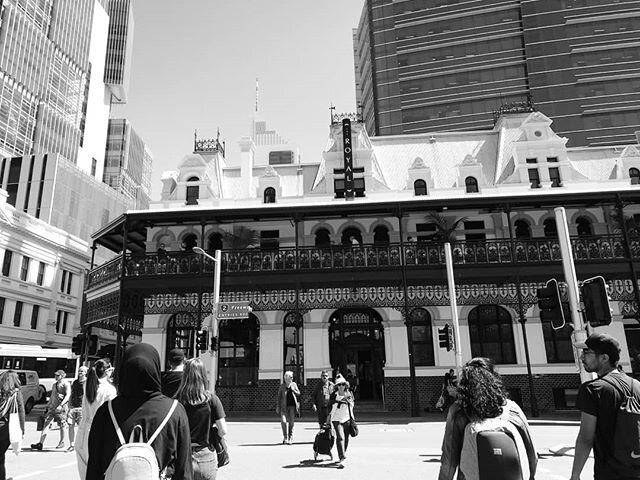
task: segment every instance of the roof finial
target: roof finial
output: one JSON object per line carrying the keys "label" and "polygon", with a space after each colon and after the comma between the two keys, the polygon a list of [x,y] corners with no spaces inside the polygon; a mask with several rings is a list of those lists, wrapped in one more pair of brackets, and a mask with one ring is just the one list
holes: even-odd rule
{"label": "roof finial", "polygon": [[256,76],[256,84],[255,88],[256,92],[255,95],[256,95],[255,102],[255,112],[258,113],[259,111],[259,86],[258,79]]}

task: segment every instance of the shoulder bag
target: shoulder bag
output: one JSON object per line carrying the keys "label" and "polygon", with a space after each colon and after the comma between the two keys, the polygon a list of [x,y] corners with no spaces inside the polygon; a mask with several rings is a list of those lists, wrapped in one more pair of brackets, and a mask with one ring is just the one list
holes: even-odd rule
{"label": "shoulder bag", "polygon": [[9,425],[9,437],[12,450],[17,455],[20,453],[23,436],[19,418],[17,393],[14,393],[12,400],[12,405],[10,409],[8,427]]}
{"label": "shoulder bag", "polygon": [[356,437],[359,433],[359,429],[354,417],[353,416],[351,405],[348,403],[349,413],[350,417],[349,422],[348,434],[352,437]]}

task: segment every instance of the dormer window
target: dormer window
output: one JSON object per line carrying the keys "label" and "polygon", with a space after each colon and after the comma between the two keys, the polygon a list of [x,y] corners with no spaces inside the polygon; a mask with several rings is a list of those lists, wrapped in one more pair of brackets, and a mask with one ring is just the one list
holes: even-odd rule
{"label": "dormer window", "polygon": [[[186,205],[197,205],[199,196],[199,185],[187,185],[186,190]],[[198,182],[201,180],[196,176],[191,176],[186,182]]]}
{"label": "dormer window", "polygon": [[540,188],[541,186],[539,174],[539,172],[537,168],[532,168],[528,169],[528,175],[530,183],[531,188]]}
{"label": "dormer window", "polygon": [[476,178],[474,177],[468,176],[470,177],[466,177],[465,181],[466,193],[478,193],[478,183]]}
{"label": "dormer window", "polygon": [[421,179],[419,179],[414,182],[414,192],[415,196],[422,196],[427,195],[427,186],[425,181]]}
{"label": "dormer window", "polygon": [[550,169],[549,167],[549,177],[551,182],[551,186],[554,187],[561,187],[562,185],[559,168],[555,167],[551,167]]}
{"label": "dormer window", "polygon": [[274,188],[273,187],[269,187],[264,190],[263,201],[263,203],[267,204],[268,203],[276,203],[276,192]]}
{"label": "dormer window", "polygon": [[630,168],[628,174],[629,172],[630,183],[633,185],[639,185],[640,183],[640,170],[636,168]]}

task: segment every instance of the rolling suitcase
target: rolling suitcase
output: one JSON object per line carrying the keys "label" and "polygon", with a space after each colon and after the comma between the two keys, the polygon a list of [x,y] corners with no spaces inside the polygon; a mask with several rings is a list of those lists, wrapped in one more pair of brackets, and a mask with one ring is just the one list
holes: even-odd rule
{"label": "rolling suitcase", "polygon": [[330,427],[323,427],[316,435],[314,441],[313,447],[314,455],[314,460],[316,460],[319,454],[325,455],[329,455],[332,461],[333,457],[331,451],[333,447],[335,440]]}
{"label": "rolling suitcase", "polygon": [[516,444],[514,440],[508,433],[501,431],[482,431],[477,434],[478,461],[479,475],[480,480],[520,480],[523,478]]}

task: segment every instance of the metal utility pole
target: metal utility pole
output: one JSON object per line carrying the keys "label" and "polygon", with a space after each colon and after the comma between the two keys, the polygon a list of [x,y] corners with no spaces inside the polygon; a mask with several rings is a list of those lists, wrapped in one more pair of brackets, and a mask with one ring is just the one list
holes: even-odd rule
{"label": "metal utility pole", "polygon": [[454,329],[455,343],[455,362],[457,375],[459,373],[462,367],[461,335],[460,332],[456,295],[455,282],[453,268],[451,244],[447,241],[444,245],[447,277],[450,302],[451,317]]}

